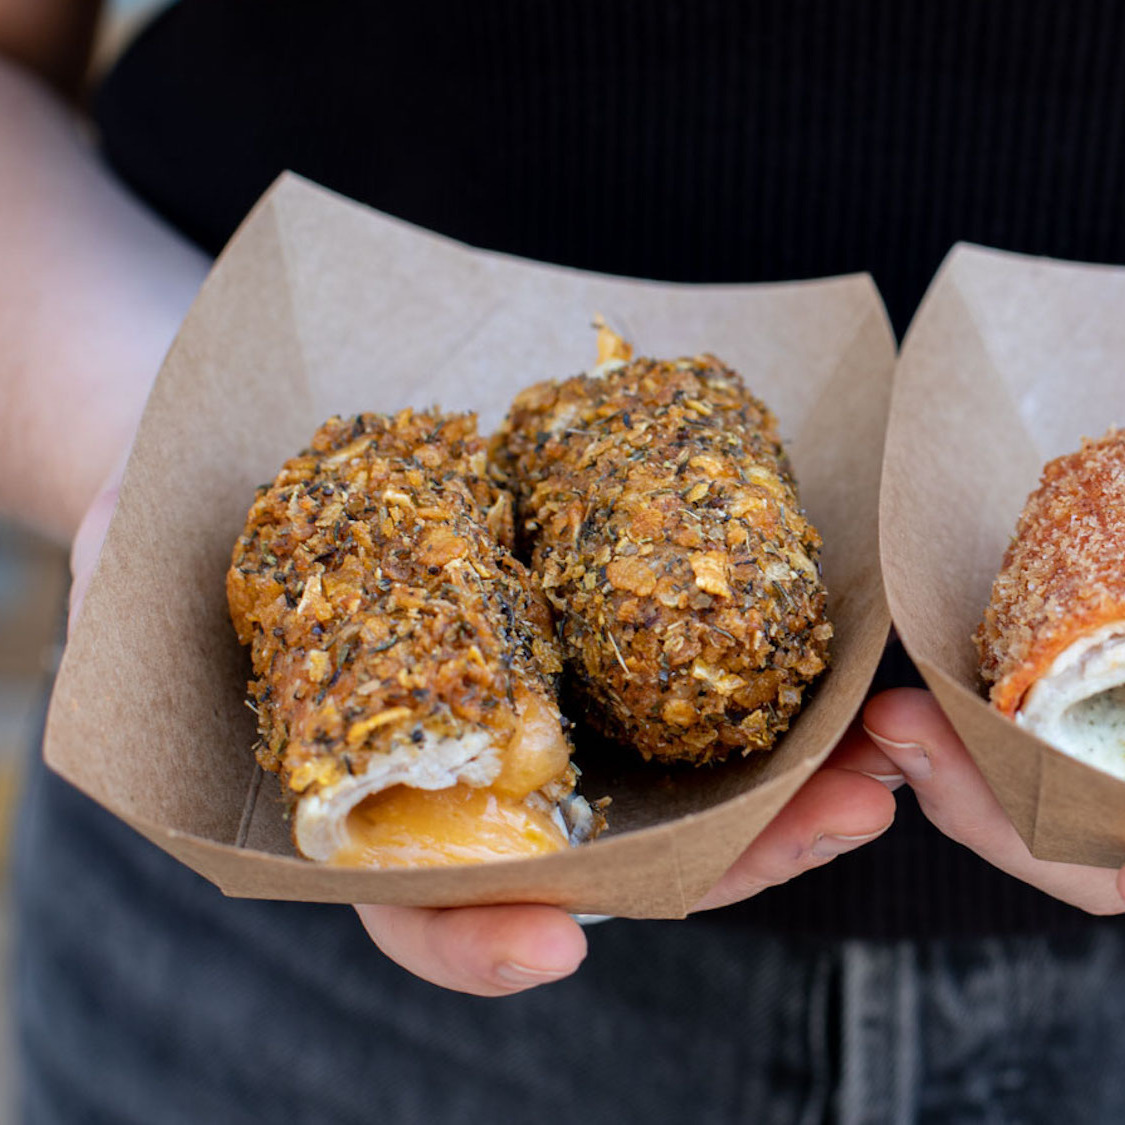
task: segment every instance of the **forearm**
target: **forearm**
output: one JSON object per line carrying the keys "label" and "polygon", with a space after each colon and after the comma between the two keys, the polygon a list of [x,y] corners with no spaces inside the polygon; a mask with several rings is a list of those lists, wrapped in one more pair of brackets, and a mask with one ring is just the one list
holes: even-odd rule
{"label": "forearm", "polygon": [[58,538],[69,538],[100,483],[130,438],[159,364],[209,265],[205,256],[146,209],[109,175],[99,162],[70,111],[46,87],[17,66],[0,61],[0,510]]}

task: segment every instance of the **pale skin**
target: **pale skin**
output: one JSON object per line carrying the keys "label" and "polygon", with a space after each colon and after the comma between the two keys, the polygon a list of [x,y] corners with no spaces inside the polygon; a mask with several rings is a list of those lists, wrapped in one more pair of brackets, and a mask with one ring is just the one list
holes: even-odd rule
{"label": "pale skin", "polygon": [[[97,160],[64,98],[82,84],[97,0],[0,0],[0,341],[0,512],[73,545],[74,609],[79,606],[112,511],[117,477],[154,373],[209,265],[207,259],[121,187]],[[881,835],[894,820],[894,789],[909,783],[936,827],[1015,877],[1094,914],[1125,913],[1125,872],[1046,862],[1032,858],[928,692],[900,688],[877,696],[828,760],[695,908],[721,907],[773,887]],[[545,905],[515,905],[451,910],[357,906],[359,916],[375,944],[404,968],[443,987],[483,996],[507,995],[569,975],[587,954],[585,932],[567,913]]]}

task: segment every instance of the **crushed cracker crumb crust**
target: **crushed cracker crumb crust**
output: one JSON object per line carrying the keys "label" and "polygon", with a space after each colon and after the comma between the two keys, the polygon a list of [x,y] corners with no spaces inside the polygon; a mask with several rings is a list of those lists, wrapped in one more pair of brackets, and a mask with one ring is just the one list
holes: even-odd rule
{"label": "crushed cracker crumb crust", "polygon": [[1080,450],[1049,462],[1043,470],[1039,488],[1029,496],[992,588],[991,599],[974,639],[980,655],[982,678],[991,685],[990,700],[1002,712],[1014,716],[1031,686],[1046,673],[1059,655],[1083,635],[1125,616],[1125,432],[1113,429],[1100,439],[1084,439]]}
{"label": "crushed cracker crumb crust", "polygon": [[739,376],[710,355],[687,359],[614,361],[600,374],[542,383],[520,393],[490,447],[494,475],[517,499],[517,534],[557,616],[560,637],[597,727],[614,739],[637,748],[645,758],[706,762],[770,747],[800,707],[805,690],[826,666],[832,628],[825,618],[826,596],[819,569],[820,537],[803,514],[773,414],[748,392]]}
{"label": "crushed cracker crumb crust", "polygon": [[511,498],[487,478],[485,446],[473,415],[404,411],[393,417],[370,414],[330,419],[316,433],[309,449],[286,463],[273,483],[260,487],[234,551],[227,579],[228,600],[239,640],[251,646],[254,674],[248,690],[259,720],[258,762],[279,774],[289,803],[364,770],[369,759],[405,741],[421,744],[425,731],[452,738],[483,727],[502,745],[519,727],[513,699],[517,685],[538,696],[557,717],[555,683],[562,664],[548,606],[532,575],[512,554]]}

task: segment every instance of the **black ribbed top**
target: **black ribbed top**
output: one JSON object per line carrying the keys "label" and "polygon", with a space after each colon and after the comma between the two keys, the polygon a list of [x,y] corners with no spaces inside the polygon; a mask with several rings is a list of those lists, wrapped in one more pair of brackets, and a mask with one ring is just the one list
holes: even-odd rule
{"label": "black ribbed top", "polygon": [[[287,167],[388,212],[479,246],[596,270],[681,281],[759,281],[870,271],[901,335],[940,260],[957,239],[1073,259],[1125,263],[1125,7],[1109,0],[833,0],[416,0],[410,3],[268,0],[183,0],[149,28],[106,81],[96,104],[106,152],[119,173],[146,199],[211,251],[219,248],[270,180]],[[758,920],[791,931],[879,936],[1020,931],[1081,925],[1083,916],[1001,875],[931,830],[906,796],[894,831],[879,842],[717,918]],[[912,673],[891,661],[883,677],[902,680]]]}

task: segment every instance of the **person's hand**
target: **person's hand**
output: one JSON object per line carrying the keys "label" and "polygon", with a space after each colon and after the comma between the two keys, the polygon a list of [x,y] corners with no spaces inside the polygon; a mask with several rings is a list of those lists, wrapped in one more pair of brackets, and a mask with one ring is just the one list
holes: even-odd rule
{"label": "person's hand", "polygon": [[1032,856],[930,692],[899,687],[871,698],[864,711],[864,727],[886,756],[889,768],[900,770],[913,789],[925,814],[941,831],[1007,873],[1063,901],[1094,914],[1107,915],[1125,913],[1125,871],[1040,860]]}
{"label": "person's hand", "polygon": [[[586,939],[579,924],[561,909],[540,905],[513,905],[441,910],[385,906],[357,906],[357,910],[375,944],[392,959],[421,978],[450,989],[485,996],[502,996],[562,978],[575,971],[586,954]],[[904,778],[856,727],[697,905],[697,911],[726,905],[773,887],[881,835],[893,821],[895,803],[892,791]]]}

